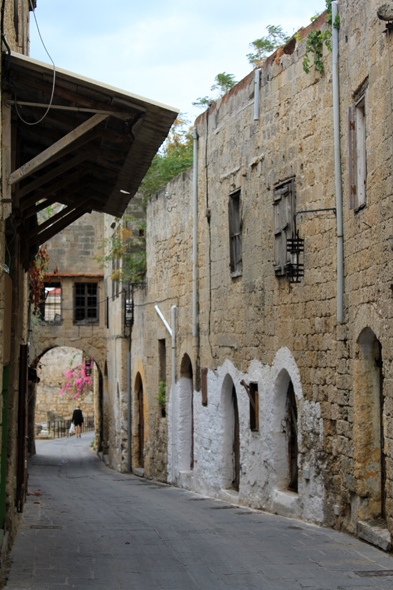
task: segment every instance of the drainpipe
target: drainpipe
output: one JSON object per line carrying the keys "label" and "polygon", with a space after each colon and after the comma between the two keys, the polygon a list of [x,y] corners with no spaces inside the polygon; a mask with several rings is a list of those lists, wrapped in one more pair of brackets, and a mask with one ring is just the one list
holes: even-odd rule
{"label": "drainpipe", "polygon": [[172,411],[172,439],[171,443],[172,447],[172,465],[171,469],[172,475],[172,484],[175,484],[175,476],[176,472],[175,468],[176,448],[176,436],[177,432],[176,421],[176,396],[175,392],[176,378],[175,372],[176,360],[176,342],[175,337],[176,329],[176,314],[177,308],[174,304],[171,309],[171,321],[172,327],[170,327],[160,309],[158,305],[155,305],[155,310],[163,322],[172,339]]}
{"label": "drainpipe", "polygon": [[132,431],[131,433],[132,425],[132,407],[131,384],[131,364],[132,342],[132,333],[134,321],[134,283],[131,286],[131,299],[132,303],[130,332],[129,349],[127,353],[127,424],[128,428],[127,445],[127,463],[128,473],[132,473]]}
{"label": "drainpipe", "polygon": [[[338,30],[332,25],[333,57],[333,65],[332,69],[333,83],[333,104],[334,126],[334,149],[335,171],[336,204],[337,220],[337,323],[343,323],[343,281],[344,277],[343,242],[343,222],[342,201],[341,178],[340,136],[339,105],[339,84],[338,61]],[[332,1],[332,22],[333,24],[338,13],[338,1]]]}
{"label": "drainpipe", "polygon": [[193,336],[197,337],[197,234],[198,198],[197,185],[198,181],[197,174],[198,171],[197,162],[198,137],[196,127],[194,127],[193,132],[193,332]]}
{"label": "drainpipe", "polygon": [[176,305],[173,305],[171,309],[172,337],[172,484],[175,485],[175,477],[176,473],[175,468],[175,458],[177,458],[176,439],[177,432],[176,415],[176,395],[175,391],[176,381],[175,369],[176,357],[175,325],[176,319],[176,312],[177,310]]}
{"label": "drainpipe", "polygon": [[260,68],[259,68],[254,71],[254,121],[258,120],[259,118],[259,100],[260,78]]}

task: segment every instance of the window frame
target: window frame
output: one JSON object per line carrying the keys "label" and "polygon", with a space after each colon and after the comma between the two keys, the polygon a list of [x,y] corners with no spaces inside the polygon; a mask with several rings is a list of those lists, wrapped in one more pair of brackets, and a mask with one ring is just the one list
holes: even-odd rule
{"label": "window frame", "polygon": [[366,102],[367,90],[348,108],[348,133],[349,177],[349,207],[356,213],[367,206],[367,127]]}
{"label": "window frame", "polygon": [[[40,320],[48,324],[62,324],[63,321],[62,308],[63,299],[62,294],[62,283],[59,281],[52,282],[44,282],[44,289],[39,306],[40,316]],[[45,319],[46,309],[50,309],[47,300],[50,294],[50,288],[55,289],[60,288],[60,302],[54,302],[53,307],[55,311],[53,319]],[[58,306],[59,303],[59,314],[56,313]],[[55,319],[57,314],[59,315],[59,319]],[[48,289],[48,292],[45,296],[46,289]]]}
{"label": "window frame", "polygon": [[287,250],[287,240],[292,237],[295,228],[294,217],[296,209],[296,178],[292,177],[275,185],[273,192],[273,216],[274,238],[274,259],[273,264],[276,277],[286,276],[287,265],[292,262],[291,255]]}
{"label": "window frame", "polygon": [[234,278],[242,275],[242,228],[241,193],[241,189],[237,189],[229,194],[228,207],[229,246],[229,264],[231,277]]}
{"label": "window frame", "polygon": [[[79,282],[74,282],[73,289],[73,325],[95,325],[99,324],[99,309],[100,305],[99,298],[99,283],[95,281],[88,281],[86,282],[83,281]],[[88,305],[88,299],[89,295],[88,291],[88,287],[95,284],[96,290],[95,296],[90,294],[90,297],[95,297],[96,301],[95,305]],[[81,309],[84,308],[86,313],[84,318],[80,319],[76,318],[77,309]],[[86,317],[89,309],[93,309],[96,308],[96,316],[93,318]],[[85,305],[76,305],[76,301],[77,297],[82,297],[82,295],[85,299]],[[84,294],[77,294],[77,286],[81,286],[79,285],[84,285]]]}

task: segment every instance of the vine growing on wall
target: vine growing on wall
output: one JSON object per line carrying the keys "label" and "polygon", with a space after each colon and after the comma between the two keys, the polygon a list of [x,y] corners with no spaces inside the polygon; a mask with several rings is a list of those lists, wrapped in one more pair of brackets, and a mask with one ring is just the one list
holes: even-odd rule
{"label": "vine growing on wall", "polygon": [[[28,272],[30,279],[30,300],[33,305],[33,315],[36,316],[38,311],[39,305],[42,299],[42,295],[44,291],[44,280],[49,268],[49,255],[47,251],[47,244],[41,246]],[[58,270],[56,266],[53,274],[58,274]],[[50,276],[47,281],[50,282]]]}
{"label": "vine growing on wall", "polygon": [[[310,71],[310,59],[309,54],[314,53],[314,62],[315,70],[319,72],[323,75],[324,73],[324,65],[322,60],[323,54],[323,46],[325,45],[329,51],[332,51],[331,37],[332,33],[331,31],[332,27],[339,29],[340,25],[340,19],[338,14],[332,23],[332,0],[326,0],[326,7],[327,17],[326,22],[329,27],[324,30],[316,29],[309,32],[306,41],[306,49],[305,56],[303,60],[303,68],[307,75]],[[319,15],[315,15],[311,20],[312,22],[316,20]]]}
{"label": "vine growing on wall", "polygon": [[124,214],[121,220],[121,225],[110,238],[106,238],[100,247],[104,252],[94,258],[104,267],[112,264],[111,277],[112,281],[129,281],[137,284],[142,282],[146,273],[146,257],[145,236],[146,222],[137,219],[131,214]]}

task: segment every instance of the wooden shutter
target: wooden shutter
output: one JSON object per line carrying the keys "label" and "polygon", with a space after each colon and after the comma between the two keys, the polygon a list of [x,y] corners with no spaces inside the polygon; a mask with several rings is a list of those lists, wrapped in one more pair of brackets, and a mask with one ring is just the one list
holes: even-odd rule
{"label": "wooden shutter", "polygon": [[234,207],[233,200],[230,196],[228,204],[229,227],[229,233],[230,255],[230,269],[233,273],[235,269],[235,253],[234,249],[233,236],[235,232],[234,223]]}
{"label": "wooden shutter", "polygon": [[206,368],[201,368],[201,375],[202,395],[202,404],[203,406],[207,406],[208,400],[207,377],[208,369]]}
{"label": "wooden shutter", "polygon": [[240,191],[238,191],[230,196],[228,205],[229,225],[230,253],[230,268],[231,272],[240,272],[242,269],[242,259],[241,236],[240,202]]}
{"label": "wooden shutter", "polygon": [[278,186],[274,191],[273,198],[274,220],[274,266],[275,274],[279,276],[285,275],[286,264],[290,259],[290,255],[287,251],[287,238],[291,237],[294,227],[293,217],[295,209],[295,183],[293,179]]}
{"label": "wooden shutter", "polygon": [[364,98],[357,103],[355,110],[356,144],[356,162],[357,186],[355,208],[357,209],[364,206],[366,203],[366,128],[365,107]]}
{"label": "wooden shutter", "polygon": [[357,183],[357,169],[356,160],[357,162],[356,153],[357,152],[356,145],[356,135],[355,112],[355,107],[349,107],[348,110],[348,172],[349,194],[349,209],[354,209],[356,205]]}

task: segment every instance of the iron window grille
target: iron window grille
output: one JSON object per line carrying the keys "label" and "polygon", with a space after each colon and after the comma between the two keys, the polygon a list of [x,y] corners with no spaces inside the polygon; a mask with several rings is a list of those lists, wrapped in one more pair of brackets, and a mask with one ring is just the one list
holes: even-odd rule
{"label": "iron window grille", "polygon": [[231,276],[235,277],[242,274],[242,254],[241,231],[241,217],[240,194],[240,190],[238,190],[230,195],[228,204],[229,226],[230,254],[230,268]]}
{"label": "iron window grille", "polygon": [[61,323],[62,319],[62,286],[60,282],[53,282],[49,283],[44,283],[44,289],[39,307],[40,315],[40,319],[43,321],[53,323]]}

